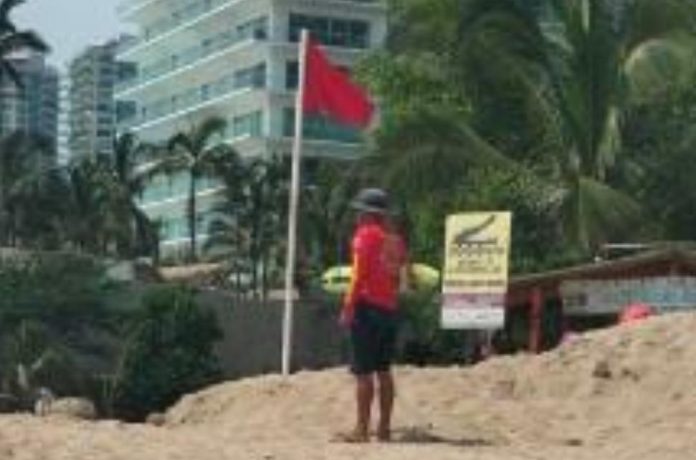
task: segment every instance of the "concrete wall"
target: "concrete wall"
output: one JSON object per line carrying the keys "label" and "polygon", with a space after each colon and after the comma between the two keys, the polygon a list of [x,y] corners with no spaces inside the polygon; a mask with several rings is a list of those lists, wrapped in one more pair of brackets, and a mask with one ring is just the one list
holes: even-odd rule
{"label": "concrete wall", "polygon": [[[283,306],[282,302],[254,303],[238,303],[233,296],[217,291],[205,291],[200,294],[199,299],[202,305],[213,308],[219,318],[224,337],[217,348],[226,378],[236,378],[269,373],[276,373],[280,371]],[[298,301],[296,305],[293,356],[292,365],[294,370],[326,368],[348,363],[348,351],[345,333],[337,324],[337,311],[338,307],[323,299]]]}

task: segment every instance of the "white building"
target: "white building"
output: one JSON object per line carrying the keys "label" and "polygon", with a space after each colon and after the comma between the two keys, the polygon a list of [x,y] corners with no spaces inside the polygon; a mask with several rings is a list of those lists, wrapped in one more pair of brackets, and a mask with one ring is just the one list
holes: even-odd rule
{"label": "white building", "polygon": [[[229,122],[227,136],[233,145],[244,157],[290,154],[294,114],[294,93],[297,83],[297,42],[301,28],[308,28],[316,39],[324,44],[335,62],[349,68],[370,49],[382,46],[386,36],[386,8],[380,0],[124,0],[119,8],[122,19],[135,24],[139,37],[119,52],[118,60],[136,62],[138,70],[137,77],[123,83],[117,90],[117,99],[135,101],[138,111],[124,126],[146,141],[159,142],[211,115],[224,116]],[[146,192],[142,205],[150,216],[161,223],[164,251],[186,241],[185,205],[187,178],[182,176],[163,178]],[[361,146],[359,133],[320,119],[306,121],[304,154],[308,156],[350,157],[359,154]],[[205,210],[215,198],[216,183],[208,183],[201,186],[201,232],[206,230]]]}
{"label": "white building", "polygon": [[70,160],[70,79],[69,74],[63,72],[59,74],[58,117],[58,126],[57,130],[58,134],[57,143],[57,159],[59,164],[64,165],[68,164]]}
{"label": "white building", "polygon": [[58,133],[58,72],[56,68],[46,62],[45,55],[37,52],[18,52],[8,58],[8,64],[12,66],[21,82],[21,87],[11,78],[7,72],[0,73],[0,137],[8,135],[16,131],[21,131],[42,137],[48,142],[53,150],[56,146]]}
{"label": "white building", "polygon": [[118,81],[133,77],[134,69],[133,64],[116,61],[116,52],[120,43],[127,43],[130,37],[122,36],[102,44],[89,46],[78,55],[69,65],[69,148],[71,158],[82,158],[102,154],[112,154],[118,119],[130,103],[125,102],[116,104],[114,94],[115,86]]}

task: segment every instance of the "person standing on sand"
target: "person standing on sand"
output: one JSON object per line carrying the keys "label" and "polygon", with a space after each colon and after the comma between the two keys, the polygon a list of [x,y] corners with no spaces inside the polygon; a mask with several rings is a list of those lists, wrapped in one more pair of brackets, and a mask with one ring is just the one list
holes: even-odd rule
{"label": "person standing on sand", "polygon": [[395,394],[395,386],[391,369],[397,334],[398,296],[402,269],[406,263],[406,249],[404,241],[393,229],[390,221],[388,195],[380,189],[363,189],[352,203],[352,207],[359,212],[357,225],[351,244],[353,267],[351,285],[344,300],[340,321],[343,326],[350,330],[352,357],[351,370],[356,378],[356,391],[357,419],[354,431],[340,438],[347,442],[368,442],[372,406],[377,382],[380,413],[377,436],[380,441],[389,441],[391,437],[391,419]]}

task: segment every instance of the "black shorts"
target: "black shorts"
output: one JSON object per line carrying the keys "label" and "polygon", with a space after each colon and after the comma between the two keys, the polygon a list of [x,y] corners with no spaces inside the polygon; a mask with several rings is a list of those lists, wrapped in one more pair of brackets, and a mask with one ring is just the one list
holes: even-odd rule
{"label": "black shorts", "polygon": [[351,330],[352,361],[351,368],[352,373],[356,375],[367,375],[373,373],[390,371],[395,351],[398,328],[398,316],[396,312],[391,312],[384,309],[363,303],[358,303],[355,310],[355,315]]}

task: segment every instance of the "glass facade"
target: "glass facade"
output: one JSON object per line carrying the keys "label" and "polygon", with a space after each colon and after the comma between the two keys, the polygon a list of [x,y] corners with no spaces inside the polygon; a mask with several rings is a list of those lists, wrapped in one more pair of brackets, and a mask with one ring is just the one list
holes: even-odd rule
{"label": "glass facade", "polygon": [[[162,241],[169,241],[184,240],[190,238],[188,219],[185,215],[173,217],[175,216],[159,218],[160,228],[160,237]],[[205,236],[208,232],[210,224],[213,219],[213,214],[208,211],[202,211],[197,216],[197,226],[196,224],[197,236],[200,238]]]}
{"label": "glass facade", "polygon": [[[359,129],[337,123],[324,116],[313,115],[311,116],[305,116],[303,134],[306,139],[333,141],[347,143],[357,143],[361,142],[361,134]],[[283,135],[290,138],[294,135],[295,113],[294,108],[285,108],[283,115]]]}
{"label": "glass facade", "polygon": [[292,13],[289,17],[289,41],[298,43],[300,36],[301,29],[307,29],[314,39],[325,45],[331,46],[363,49],[368,47],[370,42],[370,25],[367,21],[336,18]]}
{"label": "glass facade", "polygon": [[235,138],[247,136],[258,137],[262,135],[262,131],[263,115],[262,111],[256,111],[251,113],[239,116],[233,118],[231,123],[232,131],[232,137]]}
{"label": "glass facade", "polygon": [[[188,197],[189,189],[189,177],[188,173],[183,171],[178,173],[167,175],[162,175],[155,177],[142,193],[140,201],[142,205],[150,205],[164,202],[168,200],[182,200]],[[220,187],[221,185],[219,180],[204,176],[197,181],[196,190],[199,192],[211,191]]]}
{"label": "glass facade", "polygon": [[298,86],[299,80],[299,64],[296,60],[294,61],[289,61],[286,63],[285,76],[285,86],[287,90],[296,90]]}
{"label": "glass facade", "polygon": [[246,68],[235,72],[234,77],[234,84],[236,88],[262,88],[266,86],[266,67],[265,63],[261,63],[252,67]]}
{"label": "glass facade", "polygon": [[6,72],[0,75],[0,135],[5,135],[17,130],[22,130],[39,134],[49,140],[52,147],[56,146],[58,135],[58,107],[59,79],[56,69],[46,63],[41,54],[23,56],[9,57],[7,62],[12,65],[23,85],[20,89]]}

